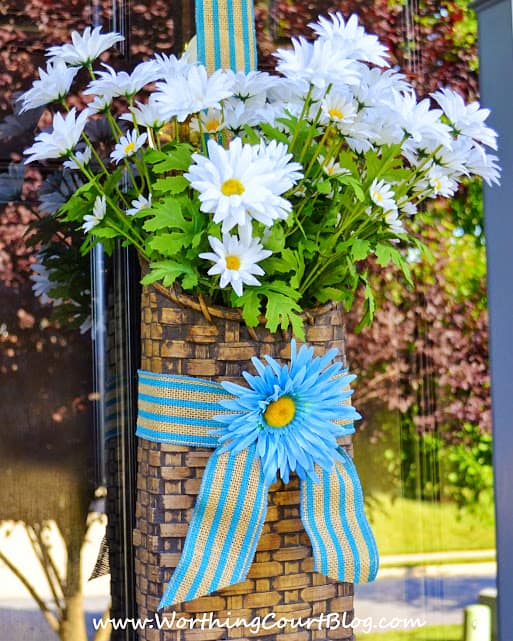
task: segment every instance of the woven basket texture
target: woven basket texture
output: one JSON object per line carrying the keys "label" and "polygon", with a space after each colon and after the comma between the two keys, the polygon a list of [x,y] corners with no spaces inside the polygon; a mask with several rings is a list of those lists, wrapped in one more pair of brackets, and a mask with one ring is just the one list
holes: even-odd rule
{"label": "woven basket texture", "polygon": [[[353,585],[335,582],[313,571],[312,550],[299,515],[299,480],[294,476],[286,487],[280,481],[270,488],[268,512],[253,564],[246,581],[164,611],[160,615],[169,617],[176,611],[175,622],[181,617],[190,618],[212,613],[214,618],[235,620],[238,616],[248,620],[273,613],[278,618],[314,617],[324,613],[346,613],[346,623],[350,623],[353,607]],[[178,562],[205,466],[212,450],[149,442],[140,439],[138,445],[136,525],[134,532],[136,586],[138,614],[141,619],[154,617],[165,586]],[[280,360],[290,357],[290,336],[286,333],[272,334],[261,326],[250,331],[231,311],[209,320],[200,312],[178,304],[153,287],[144,287],[142,297],[142,369],[155,372],[197,376],[214,380],[231,380],[239,382],[242,370],[254,371],[250,358],[268,354]],[[257,635],[244,628],[139,630],[139,641],[199,641],[222,640],[298,641],[354,639],[349,626],[328,630],[313,625],[311,630],[288,626],[283,629],[261,630]],[[321,314],[310,316],[305,338],[320,354],[335,346],[345,358],[343,317],[339,306],[330,305]],[[348,436],[340,442],[350,451],[351,442]]]}

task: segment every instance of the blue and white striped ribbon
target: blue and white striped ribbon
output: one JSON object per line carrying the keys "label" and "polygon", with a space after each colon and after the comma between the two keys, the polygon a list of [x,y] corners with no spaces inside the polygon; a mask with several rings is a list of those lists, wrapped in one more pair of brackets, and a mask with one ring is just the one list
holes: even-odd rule
{"label": "blue and white striped ribbon", "polygon": [[[179,562],[163,595],[159,608],[190,600],[244,580],[249,570],[265,519],[267,507],[268,488],[254,444],[237,454],[220,451],[214,431],[220,424],[212,419],[217,414],[227,412],[217,403],[231,397],[220,384],[194,377],[159,374],[139,371],[139,413],[137,435],[150,441],[215,448],[206,467]],[[316,571],[340,581],[367,582],[375,578],[379,563],[376,545],[364,511],[363,497],[355,466],[347,453],[340,448],[341,457],[329,472],[315,467],[322,482],[316,483],[309,479],[301,481],[301,517],[312,546]]]}

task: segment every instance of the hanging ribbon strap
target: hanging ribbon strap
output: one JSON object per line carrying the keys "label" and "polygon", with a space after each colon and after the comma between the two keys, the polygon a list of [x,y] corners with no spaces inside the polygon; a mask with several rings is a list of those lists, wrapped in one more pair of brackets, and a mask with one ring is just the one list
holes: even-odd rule
{"label": "hanging ribbon strap", "polygon": [[256,41],[254,22],[253,0],[196,0],[196,20],[197,52],[198,61],[205,65],[209,72],[219,69],[229,69],[248,72],[256,69],[257,64]]}
{"label": "hanging ribbon strap", "polygon": [[[244,580],[249,570],[266,515],[269,487],[254,443],[236,453],[225,451],[215,432],[219,432],[219,416],[231,396],[220,384],[192,377],[160,374],[141,371],[139,375],[139,413],[137,435],[148,440],[179,445],[192,445],[215,448],[207,464],[188,530],[181,557],[158,608],[196,598]],[[312,545],[316,571],[339,581],[365,582],[374,580],[378,567],[378,555],[374,538],[364,512],[362,491],[354,464],[346,452],[341,447],[330,471],[314,466],[320,482],[308,477],[301,481],[301,518]]]}

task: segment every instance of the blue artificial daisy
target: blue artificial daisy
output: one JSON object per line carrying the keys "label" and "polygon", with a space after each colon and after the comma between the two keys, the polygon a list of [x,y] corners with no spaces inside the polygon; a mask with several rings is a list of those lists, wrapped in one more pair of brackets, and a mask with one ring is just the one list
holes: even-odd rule
{"label": "blue artificial daisy", "polygon": [[221,450],[237,453],[256,442],[256,451],[261,460],[266,480],[269,484],[275,481],[278,470],[284,483],[288,483],[291,471],[295,471],[302,480],[308,476],[319,483],[319,478],[314,468],[315,463],[325,470],[331,470],[335,458],[339,458],[337,438],[354,432],[352,424],[342,425],[337,422],[362,418],[347,401],[352,392],[348,386],[356,377],[343,370],[341,363],[331,363],[338,353],[336,349],[329,350],[323,357],[314,357],[314,348],[304,345],[297,351],[296,342],[292,339],[290,365],[279,365],[273,358],[266,356],[267,366],[255,356],[252,361],[257,371],[256,376],[243,372],[250,389],[230,382],[223,382],[222,387],[236,398],[219,402],[223,407],[233,413],[214,417],[224,425],[218,431]]}

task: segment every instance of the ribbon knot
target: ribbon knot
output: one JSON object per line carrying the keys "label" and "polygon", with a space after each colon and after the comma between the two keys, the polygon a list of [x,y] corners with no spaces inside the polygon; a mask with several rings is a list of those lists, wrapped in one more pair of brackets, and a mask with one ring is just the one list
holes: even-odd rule
{"label": "ribbon knot", "polygon": [[[266,516],[269,486],[273,482],[266,471],[256,441],[239,450],[235,447],[227,448],[219,434],[219,413],[236,398],[222,384],[194,377],[162,374],[139,371],[139,408],[137,436],[152,441],[210,448],[214,450],[207,463],[179,562],[159,604],[159,609],[196,598],[245,580],[252,562]],[[343,448],[337,446],[331,466],[314,462],[314,475],[304,474],[300,481],[300,509],[302,521],[312,546],[315,571],[337,580],[355,583],[373,581],[378,569],[378,553],[372,532],[364,512],[363,496],[355,465]],[[344,420],[346,433],[353,432],[351,421]]]}

